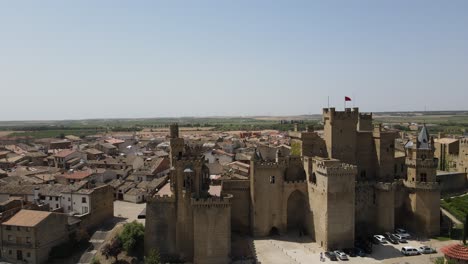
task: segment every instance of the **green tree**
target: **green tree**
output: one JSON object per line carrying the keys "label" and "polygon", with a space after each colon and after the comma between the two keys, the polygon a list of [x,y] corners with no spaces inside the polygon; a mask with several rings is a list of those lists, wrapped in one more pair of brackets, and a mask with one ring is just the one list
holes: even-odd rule
{"label": "green tree", "polygon": [[102,249],[102,253],[106,258],[114,257],[116,263],[118,260],[118,256],[122,251],[122,245],[121,241],[117,238],[114,238],[111,242],[105,245]]}
{"label": "green tree", "polygon": [[144,225],[136,221],[132,222],[124,225],[124,229],[120,235],[119,234],[119,239],[122,243],[123,247],[123,249],[129,253],[137,253],[136,251],[139,249],[143,248],[144,238]]}
{"label": "green tree", "polygon": [[148,256],[145,256],[144,261],[145,264],[160,264],[160,256],[158,250],[154,249],[153,249],[149,252]]}

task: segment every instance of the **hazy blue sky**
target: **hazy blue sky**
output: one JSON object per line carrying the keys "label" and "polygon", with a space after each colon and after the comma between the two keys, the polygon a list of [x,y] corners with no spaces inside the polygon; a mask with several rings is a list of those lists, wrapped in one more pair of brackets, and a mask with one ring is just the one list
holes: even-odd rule
{"label": "hazy blue sky", "polygon": [[283,115],[320,113],[329,96],[332,105],[342,108],[344,95],[355,96],[357,106],[366,111],[422,110],[426,104],[429,110],[468,109],[468,0],[436,1],[328,1],[148,1],[43,1],[0,1],[0,120],[63,119],[118,117],[196,116],[227,115]]}

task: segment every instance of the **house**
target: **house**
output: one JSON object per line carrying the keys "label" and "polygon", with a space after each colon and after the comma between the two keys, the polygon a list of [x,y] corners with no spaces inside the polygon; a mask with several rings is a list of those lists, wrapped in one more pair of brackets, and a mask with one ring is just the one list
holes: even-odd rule
{"label": "house", "polygon": [[25,154],[26,159],[29,161],[29,165],[34,166],[41,166],[47,163],[45,159],[47,158],[47,155],[42,152],[36,151],[32,152],[29,152]]}
{"label": "house", "polygon": [[205,152],[205,158],[208,162],[209,163],[213,163],[218,162],[222,165],[232,162],[234,159],[235,155],[231,153],[228,153],[222,150],[218,149],[215,149]]}
{"label": "house", "polygon": [[146,201],[146,197],[147,193],[145,189],[134,187],[136,188],[132,188],[125,193],[123,195],[123,200],[126,201],[136,203],[141,203]]}
{"label": "house", "polygon": [[63,140],[53,141],[49,143],[49,149],[70,149],[72,146],[72,142],[66,139]]}
{"label": "house", "polygon": [[78,143],[82,142],[82,139],[80,137],[72,135],[69,135],[65,136],[65,138],[66,139],[74,143],[76,143],[74,142]]}
{"label": "house", "polygon": [[118,148],[121,144],[125,143],[125,141],[120,139],[112,138],[110,138],[105,140],[104,139],[105,143],[111,144]]}
{"label": "house", "polygon": [[123,184],[116,188],[116,198],[119,200],[123,200],[124,198],[124,194],[132,188],[134,188],[137,184],[133,182],[124,182]]}
{"label": "house", "polygon": [[78,181],[89,180],[90,180],[92,175],[93,175],[93,171],[89,170],[85,171],[80,171],[68,172],[55,177],[59,183],[66,184],[71,184]]}
{"label": "house", "polygon": [[7,261],[13,263],[27,263],[38,264],[47,262],[51,249],[55,246],[65,242],[69,239],[68,216],[65,214],[41,211],[27,210],[22,209],[7,221],[1,224],[2,257]]}
{"label": "house", "polygon": [[18,155],[18,156],[11,157],[7,157],[3,159],[0,159],[0,169],[7,170],[12,168],[18,165],[29,163],[28,162],[26,157],[22,155]]}
{"label": "house", "polygon": [[104,158],[104,153],[101,151],[94,148],[92,148],[85,150],[85,151],[88,160],[98,160]]}
{"label": "house", "polygon": [[108,155],[117,155],[118,153],[118,148],[115,146],[109,143],[102,143],[98,144],[94,147],[97,149]]}
{"label": "house", "polygon": [[55,167],[66,169],[70,169],[70,167],[80,162],[82,158],[83,159],[86,159],[86,156],[80,152],[73,150],[63,150],[61,151],[60,151],[54,155],[54,161]]}
{"label": "house", "polygon": [[146,165],[131,175],[133,181],[141,182],[142,181],[151,181],[156,178],[160,178],[165,176],[169,174],[170,168],[169,163],[170,165],[170,160],[167,158],[157,158],[156,160],[152,160],[151,163]]}
{"label": "house", "polygon": [[113,218],[114,208],[114,192],[112,187],[108,185],[104,185],[90,189],[81,189],[77,191],[68,191],[62,192],[62,205],[65,213],[72,214],[80,219],[82,227],[89,229],[93,228]]}
{"label": "house", "polygon": [[435,152],[434,155],[438,160],[438,169],[446,171],[456,171],[456,167],[459,153],[460,149],[460,140],[455,138],[451,138],[441,137],[441,134],[439,134],[439,137],[434,139]]}

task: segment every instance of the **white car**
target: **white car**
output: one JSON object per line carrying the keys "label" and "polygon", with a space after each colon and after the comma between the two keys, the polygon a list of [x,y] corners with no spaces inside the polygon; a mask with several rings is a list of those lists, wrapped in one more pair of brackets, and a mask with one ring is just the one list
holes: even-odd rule
{"label": "white car", "polygon": [[401,253],[406,256],[420,255],[418,254],[420,254],[418,250],[418,249],[415,248],[410,246],[406,246],[401,249]]}
{"label": "white car", "polygon": [[422,254],[427,254],[436,253],[436,250],[428,246],[422,246],[418,248],[419,252]]}
{"label": "white car", "polygon": [[374,235],[374,239],[382,244],[386,244],[387,242],[387,240],[384,236],[380,235]]}
{"label": "white car", "polygon": [[406,230],[401,228],[398,228],[395,230],[396,234],[400,235],[403,239],[404,238],[408,239],[410,236],[410,235]]}
{"label": "white car", "polygon": [[399,234],[393,234],[393,236],[397,239],[399,243],[407,243],[407,242],[406,238],[402,236]]}
{"label": "white car", "polygon": [[336,255],[338,259],[343,260],[348,260],[348,257],[344,252],[337,250],[333,252],[336,254]]}

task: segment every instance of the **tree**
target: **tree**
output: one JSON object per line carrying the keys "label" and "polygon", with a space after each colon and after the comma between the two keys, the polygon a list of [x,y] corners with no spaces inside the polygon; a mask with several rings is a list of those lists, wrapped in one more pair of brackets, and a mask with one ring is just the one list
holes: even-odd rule
{"label": "tree", "polygon": [[122,251],[122,244],[118,238],[114,238],[111,242],[105,245],[102,250],[102,254],[107,257],[105,258],[114,257],[116,262],[118,261],[118,256]]}
{"label": "tree", "polygon": [[160,256],[158,250],[154,249],[153,249],[149,252],[148,256],[145,256],[144,261],[145,264],[160,264]]}
{"label": "tree", "polygon": [[139,249],[143,248],[144,238],[144,225],[136,221],[131,222],[124,225],[124,229],[122,232],[119,236],[120,241],[122,242],[123,248],[123,249],[129,253],[136,253],[137,249]]}

